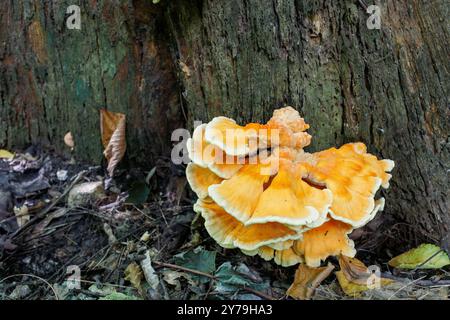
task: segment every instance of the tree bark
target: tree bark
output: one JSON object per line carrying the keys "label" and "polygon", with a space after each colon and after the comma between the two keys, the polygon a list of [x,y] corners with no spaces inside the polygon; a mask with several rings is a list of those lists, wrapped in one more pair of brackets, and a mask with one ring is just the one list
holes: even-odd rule
{"label": "tree bark", "polygon": [[365,142],[371,152],[383,158],[393,159],[396,163],[390,188],[386,193],[387,202],[385,213],[407,223],[398,236],[409,239],[440,241],[449,233],[450,215],[448,197],[449,133],[449,112],[447,96],[449,89],[448,59],[449,55],[448,8],[444,1],[383,1],[381,5],[381,30],[369,30],[366,23],[369,16],[361,1],[320,1],[256,0],[204,1],[194,2],[171,1],[169,15],[179,57],[189,70],[182,79],[189,119],[207,121],[217,115],[230,116],[241,122],[267,120],[274,109],[287,105],[295,106],[311,126],[313,141],[310,150],[314,151],[355,141]]}
{"label": "tree bark", "polygon": [[10,148],[38,142],[64,150],[62,138],[70,130],[75,138],[77,157],[97,162],[101,157],[98,109],[104,107],[127,114],[128,157],[139,165],[149,165],[159,156],[168,154],[171,146],[170,135],[173,129],[186,125],[191,128],[194,120],[208,121],[216,115],[229,116],[242,123],[250,121],[266,121],[274,109],[287,105],[295,106],[311,126],[313,142],[308,151],[315,151],[356,141],[364,142],[370,151],[380,157],[394,160],[396,164],[390,189],[382,192],[388,198],[384,215],[406,224],[397,236],[407,241],[413,239],[440,242],[448,235],[450,224],[448,169],[450,156],[448,95],[449,87],[449,56],[448,11],[445,1],[393,0],[381,1],[381,30],[369,30],[366,24],[368,17],[363,1],[289,0],[162,0],[156,6],[147,0],[109,1],[82,1],[82,30],[68,30],[65,25],[66,9],[73,1],[9,1],[0,2],[0,145]]}
{"label": "tree bark", "polygon": [[99,118],[99,108],[127,114],[127,130],[128,158],[134,163],[150,165],[156,157],[169,152],[171,131],[183,124],[180,109],[179,91],[170,53],[161,28],[163,15],[161,6],[154,6],[148,1],[79,1],[81,12],[81,30],[71,30],[66,27],[67,9],[75,1],[67,0],[58,1],[38,0],[0,1],[0,146],[13,147],[23,147],[30,143],[37,143],[52,146],[57,150],[67,150],[62,140],[66,132],[71,131],[75,141],[75,154],[79,159],[98,162],[102,157]]}

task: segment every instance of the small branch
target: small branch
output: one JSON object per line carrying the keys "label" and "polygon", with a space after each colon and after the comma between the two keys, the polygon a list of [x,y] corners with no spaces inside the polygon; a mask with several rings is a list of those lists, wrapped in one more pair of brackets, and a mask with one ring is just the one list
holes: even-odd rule
{"label": "small branch", "polygon": [[399,289],[390,296],[387,300],[390,300],[396,296],[396,294],[400,292],[410,286],[416,284],[425,277],[421,277],[423,278],[420,278],[409,283],[408,283]]}
{"label": "small branch", "polygon": [[207,277],[213,280],[217,280],[217,278],[213,275],[196,270],[180,266],[173,264],[156,261],[152,261],[152,263],[159,266],[164,267],[181,270],[198,275]]}
{"label": "small branch", "polygon": [[423,280],[423,277],[415,280],[412,280],[408,278],[404,278],[395,276],[389,273],[382,273],[380,277],[385,278],[393,280],[400,282],[407,282],[410,284],[414,284],[419,286],[428,287],[450,286],[450,280],[440,280],[436,281],[430,280]]}
{"label": "small branch", "polygon": [[85,170],[80,172],[79,172],[77,176],[75,178],[71,183],[68,188],[66,188],[64,192],[47,207],[38,214],[38,216],[44,216],[69,193],[72,188],[86,175],[87,171]]}

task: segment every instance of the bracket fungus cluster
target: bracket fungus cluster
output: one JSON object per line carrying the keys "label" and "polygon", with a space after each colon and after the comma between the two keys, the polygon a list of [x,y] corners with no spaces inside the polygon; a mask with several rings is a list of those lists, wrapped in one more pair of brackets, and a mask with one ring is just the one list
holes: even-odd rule
{"label": "bracket fungus cluster", "polygon": [[387,188],[391,177],[389,173],[395,165],[392,160],[380,160],[368,153],[363,143],[350,143],[315,153],[309,153],[302,150],[311,143],[311,137],[306,131],[309,127],[293,107],[286,107],[274,111],[273,117],[265,124],[251,123],[241,127],[232,119],[218,116],[208,123],[195,128],[192,138],[188,140],[187,146],[191,162],[187,165],[186,173],[189,184],[198,197],[194,210],[200,213],[205,221],[205,227],[212,238],[225,248],[238,248],[247,255],[258,255],[267,260],[273,260],[280,265],[287,267],[301,262],[315,268],[328,257],[341,254],[352,258],[355,254],[354,243],[348,236],[353,230],[367,224],[384,206],[384,198],[375,199],[375,194],[380,187]]}

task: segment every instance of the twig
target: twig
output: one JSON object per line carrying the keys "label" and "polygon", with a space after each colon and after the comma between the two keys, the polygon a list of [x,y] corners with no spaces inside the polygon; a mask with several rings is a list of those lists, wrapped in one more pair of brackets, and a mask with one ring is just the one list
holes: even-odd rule
{"label": "twig", "polygon": [[440,250],[436,252],[431,256],[423,262],[414,268],[411,272],[412,273],[414,273],[418,269],[434,258],[436,256],[442,252],[444,251],[441,248]]}
{"label": "twig", "polygon": [[335,266],[329,262],[328,263],[328,264],[318,276],[313,280],[309,286],[307,286],[307,297],[312,297],[315,291],[315,290],[323,280],[325,280],[331,273],[334,270]]}
{"label": "twig", "polygon": [[[108,286],[121,288],[128,289],[137,289],[131,286],[128,286],[120,285],[109,283],[101,283],[102,286]],[[98,284],[98,282],[94,281],[92,281],[80,279],[81,280],[76,280],[82,283],[94,284]]]}
{"label": "twig", "polygon": [[160,207],[158,208],[160,212],[167,227],[169,227],[169,225],[162,209]]}
{"label": "twig", "polygon": [[392,274],[388,273],[381,273],[381,277],[391,279],[400,282],[406,282],[410,283],[410,281],[419,286],[428,287],[450,286],[450,280],[440,280],[436,281],[430,280],[424,280],[423,281],[424,277],[414,280],[411,280],[411,279],[394,276]]}
{"label": "twig", "polygon": [[173,264],[156,261],[152,261],[154,264],[159,266],[164,267],[181,270],[198,275],[207,277],[213,280],[217,280],[217,277],[208,273],[206,273],[196,270],[180,266]]}
{"label": "twig", "polygon": [[100,211],[109,211],[116,208],[120,206],[125,202],[126,198],[124,195],[120,194],[119,194],[114,202],[101,206],[97,209]]}
{"label": "twig", "polygon": [[79,181],[86,175],[87,171],[85,170],[82,171],[78,173],[78,174],[75,178],[71,183],[68,188],[66,188],[64,192],[57,198],[47,207],[38,214],[39,216],[43,216],[47,214],[56,204],[64,198]]}
{"label": "twig", "polygon": [[402,287],[392,294],[387,300],[390,300],[398,293],[409,286],[410,286],[416,283],[424,278],[426,276],[422,277],[411,282]]}

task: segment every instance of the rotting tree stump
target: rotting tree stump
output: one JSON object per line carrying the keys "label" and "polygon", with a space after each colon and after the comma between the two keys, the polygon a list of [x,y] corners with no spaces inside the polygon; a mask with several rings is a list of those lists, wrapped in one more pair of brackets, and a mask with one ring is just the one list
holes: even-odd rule
{"label": "rotting tree stump", "polygon": [[74,1],[2,1],[0,9],[0,145],[10,148],[38,142],[64,151],[62,137],[68,130],[74,134],[77,158],[97,162],[102,155],[99,133],[98,109],[104,107],[127,114],[128,156],[132,163],[149,167],[159,155],[168,156],[171,146],[170,135],[173,129],[183,126],[192,128],[193,120],[207,121],[218,115],[231,116],[239,122],[268,120],[272,110],[285,105],[295,106],[310,124],[313,142],[309,150],[314,151],[354,141],[364,142],[373,154],[396,161],[390,189],[386,193],[387,203],[384,215],[406,223],[398,238],[444,242],[450,227],[448,166],[450,158],[448,93],[449,89],[449,40],[446,1],[393,0],[381,1],[381,29],[368,30],[366,23],[368,15],[361,1],[290,0],[236,0],[224,1],[202,0],[162,0],[157,6],[146,0],[112,1],[81,1],[82,30],[66,30],[66,8]]}

